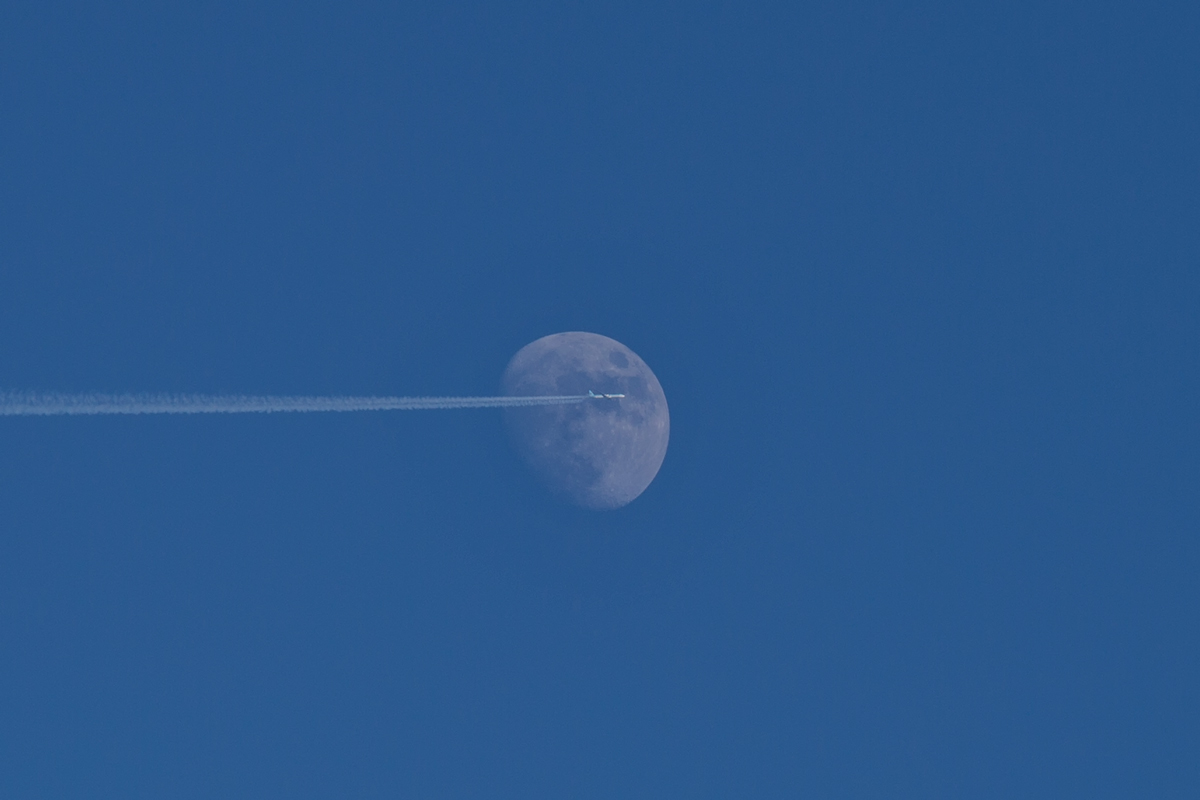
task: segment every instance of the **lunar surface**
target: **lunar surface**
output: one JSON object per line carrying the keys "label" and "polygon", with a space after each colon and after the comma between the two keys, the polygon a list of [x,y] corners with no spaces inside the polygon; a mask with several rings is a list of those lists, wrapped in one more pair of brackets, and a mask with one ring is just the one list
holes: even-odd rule
{"label": "lunar surface", "polygon": [[544,395],[625,394],[625,398],[592,400],[579,404],[505,409],[505,418],[514,446],[551,490],[577,504],[592,509],[612,509],[626,505],[640,495],[656,476],[666,454],[669,432],[669,414],[662,386],[644,361],[623,344],[605,336],[583,332],[566,332],[543,337],[521,349],[510,361],[501,383],[505,395]]}

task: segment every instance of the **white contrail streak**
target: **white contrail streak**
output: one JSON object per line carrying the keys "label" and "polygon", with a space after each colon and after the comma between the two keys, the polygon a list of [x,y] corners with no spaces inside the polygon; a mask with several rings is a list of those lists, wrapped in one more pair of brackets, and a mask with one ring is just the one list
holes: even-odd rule
{"label": "white contrail streak", "polygon": [[0,416],[110,415],[167,414],[207,414],[369,411],[513,407],[572,404],[585,402],[592,398],[588,395],[576,396],[419,397],[255,396],[132,394],[127,395],[0,393]]}

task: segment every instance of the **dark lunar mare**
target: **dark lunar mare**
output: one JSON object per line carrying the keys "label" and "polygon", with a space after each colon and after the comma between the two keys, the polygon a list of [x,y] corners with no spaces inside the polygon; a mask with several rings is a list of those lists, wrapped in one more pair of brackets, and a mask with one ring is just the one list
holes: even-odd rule
{"label": "dark lunar mare", "polygon": [[510,362],[501,381],[504,395],[529,395],[606,394],[625,394],[624,399],[600,399],[576,405],[505,409],[505,418],[513,444],[531,467],[552,490],[585,507],[595,509],[619,508],[639,496],[654,479],[665,457],[669,435],[669,416],[665,395],[659,381],[642,359],[621,343],[596,333],[566,332],[543,337],[521,349]]}

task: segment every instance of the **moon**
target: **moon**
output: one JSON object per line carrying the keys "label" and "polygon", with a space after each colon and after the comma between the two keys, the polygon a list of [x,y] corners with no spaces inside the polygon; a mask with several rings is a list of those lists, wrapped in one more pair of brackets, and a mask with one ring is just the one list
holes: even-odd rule
{"label": "moon", "polygon": [[669,435],[669,415],[665,395],[657,378],[643,360],[622,343],[592,332],[564,332],[543,337],[522,348],[511,360],[501,382],[505,395],[544,395],[625,394],[623,399],[600,399],[578,404],[505,409],[505,422],[515,448],[551,491],[587,509],[613,509],[622,507],[641,495],[657,475],[665,456]]}

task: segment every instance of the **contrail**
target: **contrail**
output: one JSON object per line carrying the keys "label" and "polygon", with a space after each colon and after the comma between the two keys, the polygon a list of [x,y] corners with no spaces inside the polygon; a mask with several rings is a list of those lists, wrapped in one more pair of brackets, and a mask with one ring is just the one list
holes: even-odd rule
{"label": "contrail", "polygon": [[593,395],[539,396],[411,397],[271,396],[135,394],[68,394],[0,393],[0,416],[110,415],[169,414],[210,414],[373,411],[436,409],[491,408],[575,404],[594,399]]}

